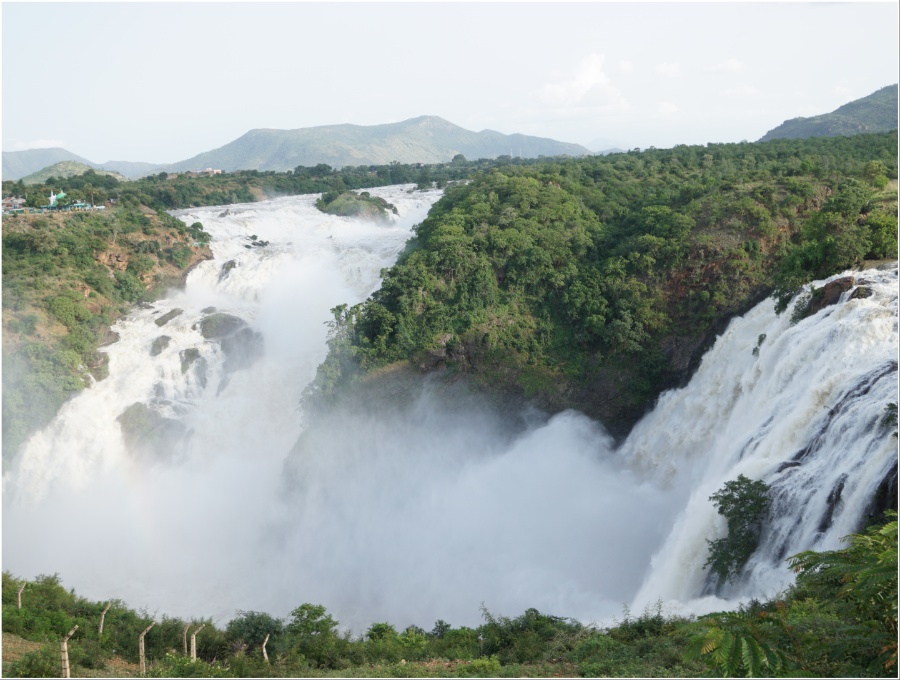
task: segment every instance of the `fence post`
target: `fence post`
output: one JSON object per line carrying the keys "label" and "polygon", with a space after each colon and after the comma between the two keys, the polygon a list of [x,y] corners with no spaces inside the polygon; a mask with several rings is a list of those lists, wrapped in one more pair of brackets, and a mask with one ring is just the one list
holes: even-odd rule
{"label": "fence post", "polygon": [[70,678],[70,671],[68,654],[67,643],[68,641],[78,628],[78,625],[75,625],[62,640],[60,644],[61,654],[61,666],[62,664],[61,675],[62,678]]}
{"label": "fence post", "polygon": [[140,671],[142,677],[146,676],[145,651],[145,645],[144,638],[147,633],[156,623],[152,622],[139,636],[139,649]]}
{"label": "fence post", "polygon": [[197,660],[196,651],[196,637],[199,632],[204,628],[206,624],[202,624],[199,628],[195,630],[191,637],[191,659],[193,663]]}
{"label": "fence post", "polygon": [[262,654],[266,663],[268,664],[269,662],[268,656],[266,651],[266,647],[270,634],[267,633],[267,634],[263,643],[262,644]]}
{"label": "fence post", "polygon": [[22,609],[22,593],[27,585],[27,581],[22,584],[17,593],[17,601],[18,609]]}
{"label": "fence post", "polygon": [[110,608],[111,606],[111,600],[106,606],[101,614],[98,632],[98,635],[102,636],[104,625],[105,616]]}
{"label": "fence post", "polygon": [[187,633],[190,623],[186,623],[183,630],[183,653],[186,658],[188,653],[187,638]]}

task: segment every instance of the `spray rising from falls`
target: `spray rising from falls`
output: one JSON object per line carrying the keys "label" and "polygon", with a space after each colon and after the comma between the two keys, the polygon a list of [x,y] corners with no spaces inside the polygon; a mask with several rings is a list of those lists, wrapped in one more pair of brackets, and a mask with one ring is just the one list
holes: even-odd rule
{"label": "spray rising from falls", "polygon": [[297,403],[324,355],[329,308],[365,298],[439,194],[396,187],[372,191],[398,206],[400,217],[385,226],[323,216],[306,197],[180,213],[185,222],[201,221],[212,235],[215,258],[193,271],[184,290],[132,314],[115,326],[121,340],[109,347],[110,376],[68,403],[50,426],[30,440],[4,482],[4,567],[23,577],[59,572],[67,585],[96,600],[115,597],[171,615],[229,618],[240,608],[282,616],[303,602],[320,603],[357,631],[377,620],[428,627],[438,618],[469,625],[479,623],[479,605],[513,616],[529,607],[590,621],[619,615],[623,603],[672,600],[703,608],[705,539],[720,536],[724,527],[707,497],[740,473],[772,483],[779,513],[740,583],[718,594],[729,599],[769,594],[788,581],[782,557],[809,547],[832,547],[864,518],[870,499],[894,462],[895,443],[876,423],[896,389],[897,270],[859,274],[873,294],[869,298],[845,299],[794,326],[767,301],[728,327],[687,388],[669,393],[618,449],[599,425],[579,414],[499,413],[477,396],[414,379],[401,400],[363,400],[316,418],[303,432]]}

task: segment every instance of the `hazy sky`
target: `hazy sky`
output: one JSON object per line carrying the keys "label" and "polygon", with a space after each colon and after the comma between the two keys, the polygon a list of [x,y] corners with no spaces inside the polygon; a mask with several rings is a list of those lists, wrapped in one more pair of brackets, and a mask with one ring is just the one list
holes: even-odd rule
{"label": "hazy sky", "polygon": [[426,114],[439,116],[468,129],[530,134],[589,145],[635,147],[755,140],[787,118],[825,113],[898,80],[898,3],[861,3],[427,3],[2,3],[2,97],[3,151],[59,145],[96,163],[111,160],[174,162],[226,144],[254,127],[289,129],[338,123],[381,124]]}

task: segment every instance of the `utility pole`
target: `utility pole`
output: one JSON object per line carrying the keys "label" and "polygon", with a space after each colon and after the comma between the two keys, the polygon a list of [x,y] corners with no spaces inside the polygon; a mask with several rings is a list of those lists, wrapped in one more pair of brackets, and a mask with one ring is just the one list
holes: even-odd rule
{"label": "utility pole", "polygon": [[68,654],[67,643],[68,641],[78,628],[78,625],[75,625],[62,640],[60,644],[61,654],[61,666],[62,664],[61,675],[62,678],[70,678],[70,671]]}

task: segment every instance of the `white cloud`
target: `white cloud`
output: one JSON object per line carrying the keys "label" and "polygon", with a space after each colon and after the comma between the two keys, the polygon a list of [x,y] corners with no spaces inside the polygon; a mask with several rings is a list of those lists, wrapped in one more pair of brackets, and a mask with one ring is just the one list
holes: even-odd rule
{"label": "white cloud", "polygon": [[633,62],[627,60],[619,61],[619,71],[625,75],[631,75],[634,70],[634,66]]}
{"label": "white cloud", "polygon": [[746,68],[743,63],[733,58],[730,58],[725,61],[720,63],[708,66],[703,69],[706,72],[721,72],[732,73],[741,71]]}
{"label": "white cloud", "polygon": [[38,139],[31,141],[24,142],[22,141],[17,141],[13,143],[12,150],[18,151],[32,149],[38,149],[62,147],[68,146],[64,140],[46,139]]}
{"label": "white cloud", "polygon": [[680,65],[676,63],[661,63],[656,65],[654,69],[656,73],[668,77],[677,77],[681,75],[680,70]]}
{"label": "white cloud", "polygon": [[658,113],[663,116],[669,116],[674,114],[679,111],[679,107],[671,102],[660,102],[658,106]]}
{"label": "white cloud", "polygon": [[603,69],[605,56],[593,53],[583,59],[571,78],[559,82],[545,84],[539,94],[541,100],[546,104],[559,107],[589,107],[607,111],[628,108],[628,103],[623,95],[613,84]]}
{"label": "white cloud", "polygon": [[724,90],[724,94],[727,96],[744,97],[751,97],[759,95],[760,91],[755,87],[748,85],[744,85]]}

